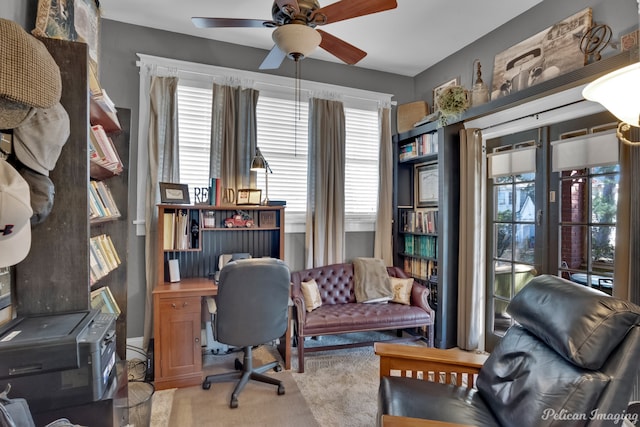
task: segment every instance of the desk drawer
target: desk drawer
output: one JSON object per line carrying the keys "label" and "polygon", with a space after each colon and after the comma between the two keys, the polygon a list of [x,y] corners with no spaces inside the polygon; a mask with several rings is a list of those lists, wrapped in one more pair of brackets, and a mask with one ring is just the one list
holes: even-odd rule
{"label": "desk drawer", "polygon": [[173,297],[171,298],[160,298],[160,305],[159,309],[161,313],[165,313],[169,311],[194,312],[200,312],[201,308],[201,297]]}

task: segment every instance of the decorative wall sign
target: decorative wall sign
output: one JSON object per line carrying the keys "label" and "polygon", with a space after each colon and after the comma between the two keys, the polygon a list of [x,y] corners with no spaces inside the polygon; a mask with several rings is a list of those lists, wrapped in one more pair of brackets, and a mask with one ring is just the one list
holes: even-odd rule
{"label": "decorative wall sign", "polygon": [[585,58],[580,49],[580,42],[583,35],[588,31],[592,24],[592,8],[586,8],[506,50],[495,56],[491,99],[496,99],[502,97],[579,68],[584,65]]}

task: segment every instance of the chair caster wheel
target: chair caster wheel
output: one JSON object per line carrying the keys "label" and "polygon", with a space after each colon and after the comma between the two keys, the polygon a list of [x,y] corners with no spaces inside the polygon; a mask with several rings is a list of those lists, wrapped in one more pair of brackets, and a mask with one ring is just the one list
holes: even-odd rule
{"label": "chair caster wheel", "polygon": [[239,359],[235,359],[234,366],[236,370],[241,370],[243,369],[243,365],[242,362],[239,361]]}
{"label": "chair caster wheel", "polygon": [[279,364],[277,365],[272,369],[276,372],[281,372],[282,370],[282,366]]}
{"label": "chair caster wheel", "polygon": [[209,390],[211,386],[211,383],[207,381],[205,381],[204,383],[203,381],[202,388],[204,390]]}
{"label": "chair caster wheel", "polygon": [[238,402],[237,398],[233,397],[232,396],[229,407],[233,409],[238,408]]}
{"label": "chair caster wheel", "polygon": [[279,385],[278,387],[277,394],[280,395],[284,395],[285,393],[285,389],[283,385]]}

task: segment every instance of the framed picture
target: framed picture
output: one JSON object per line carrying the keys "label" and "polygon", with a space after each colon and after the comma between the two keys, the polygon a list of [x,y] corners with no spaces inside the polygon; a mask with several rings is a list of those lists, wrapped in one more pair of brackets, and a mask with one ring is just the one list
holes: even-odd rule
{"label": "framed picture", "polygon": [[424,207],[437,205],[439,196],[438,185],[438,163],[427,163],[425,164],[420,164],[415,166],[415,175],[414,179],[415,185],[415,193],[416,207]]}
{"label": "framed picture", "polygon": [[237,196],[236,205],[259,205],[261,201],[261,189],[237,189]]}
{"label": "framed picture", "polygon": [[440,93],[446,88],[452,86],[461,84],[460,83],[460,77],[456,77],[456,78],[451,79],[437,86],[433,89],[433,107],[432,109],[434,113],[438,111],[439,109],[437,103],[437,99]]}
{"label": "framed picture", "polygon": [[190,204],[190,199],[188,185],[184,184],[171,183],[159,182],[160,190],[160,197],[162,203],[176,204]]}
{"label": "framed picture", "polygon": [[259,227],[264,228],[275,228],[276,226],[276,212],[274,211],[260,211],[259,216]]}
{"label": "framed picture", "polygon": [[61,39],[86,43],[88,47],[89,58],[94,72],[98,73],[98,55],[100,11],[98,0],[39,0],[38,5],[35,28],[31,33],[36,36]]}
{"label": "framed picture", "polygon": [[491,100],[506,96],[558,76],[580,68],[585,65],[585,56],[580,47],[582,35],[586,33],[592,25],[592,8],[586,8],[581,11],[557,23],[496,55],[494,61]]}

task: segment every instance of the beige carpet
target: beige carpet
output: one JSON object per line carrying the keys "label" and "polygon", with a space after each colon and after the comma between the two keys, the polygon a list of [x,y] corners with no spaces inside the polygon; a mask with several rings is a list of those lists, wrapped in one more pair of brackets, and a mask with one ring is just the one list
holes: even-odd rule
{"label": "beige carpet", "polygon": [[[226,427],[230,426],[247,427],[265,427],[274,426],[291,427],[306,426],[315,427],[319,426],[294,380],[290,371],[275,372],[270,370],[268,374],[283,380],[286,394],[279,397],[276,386],[250,381],[239,396],[239,407],[235,409],[229,408],[229,400],[236,383],[212,383],[210,390],[204,390],[199,386],[176,389],[173,398],[173,403],[168,423],[158,418],[153,421],[150,427]],[[204,360],[206,375],[233,370],[236,356],[242,356],[242,352],[228,355],[220,356],[207,355]],[[272,348],[264,346],[254,351],[255,366],[275,360],[277,352]]]}
{"label": "beige carpet", "polygon": [[[371,346],[305,354],[305,374],[297,373],[297,355],[294,347],[291,371],[269,372],[285,382],[286,395],[277,396],[276,387],[251,381],[239,396],[239,407],[231,410],[228,405],[234,383],[212,384],[210,391],[198,386],[154,393],[151,427],[198,427],[202,426],[279,427],[317,426],[322,427],[374,427],[377,408],[377,398],[379,361]],[[205,356],[205,373],[222,372],[232,370],[235,357],[241,353],[222,356]],[[254,352],[255,365],[280,358],[276,350],[265,345]],[[322,337],[320,343],[325,345],[362,340],[362,335],[350,334],[346,336]],[[388,339],[390,334],[378,334],[379,339]],[[305,347],[315,345],[312,339]]]}

